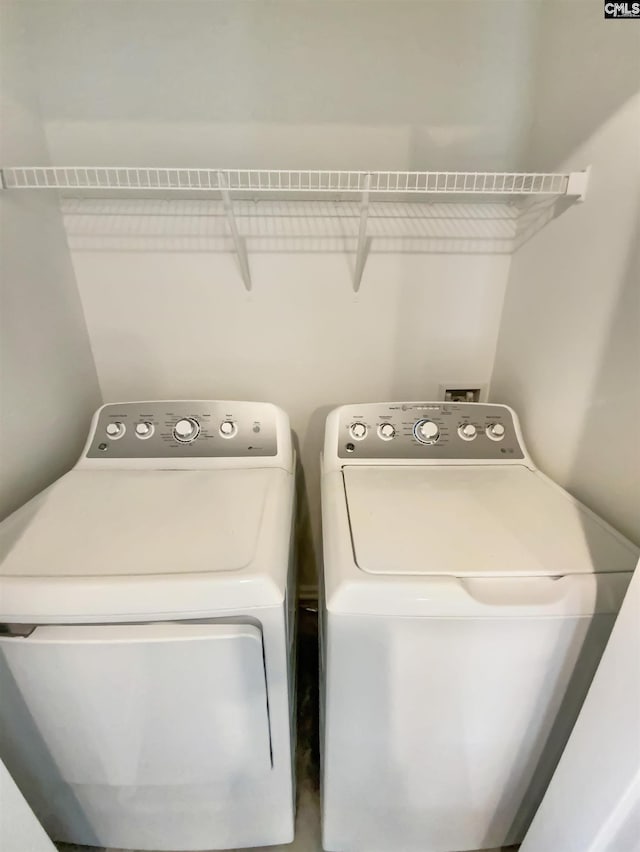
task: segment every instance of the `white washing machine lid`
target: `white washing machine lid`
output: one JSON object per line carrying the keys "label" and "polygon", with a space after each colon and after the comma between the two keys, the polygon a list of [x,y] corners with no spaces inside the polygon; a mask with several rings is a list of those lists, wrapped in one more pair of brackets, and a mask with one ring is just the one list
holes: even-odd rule
{"label": "white washing machine lid", "polygon": [[542,474],[522,466],[393,467],[395,466],[345,466],[343,473],[354,557],[357,567],[370,574],[449,575],[458,577],[539,576],[632,571],[637,559],[637,552],[624,538]]}
{"label": "white washing machine lid", "polygon": [[80,577],[232,572],[245,568],[253,562],[267,502],[287,474],[278,468],[207,471],[175,470],[73,470],[12,515],[0,528],[0,576],[47,577]]}

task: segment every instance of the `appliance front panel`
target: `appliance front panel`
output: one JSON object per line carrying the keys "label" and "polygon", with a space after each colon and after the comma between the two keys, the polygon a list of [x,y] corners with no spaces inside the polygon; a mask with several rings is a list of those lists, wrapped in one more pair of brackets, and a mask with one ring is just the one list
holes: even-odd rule
{"label": "appliance front panel", "polygon": [[248,812],[238,816],[238,803],[266,799],[260,787],[268,782],[272,769],[271,742],[261,629],[251,624],[167,624],[60,627],[38,627],[26,638],[0,637],[0,679],[1,703],[0,754],[19,781],[49,834],[55,839],[82,844],[152,849],[175,848],[187,838],[198,836],[198,846],[180,848],[223,848],[228,838],[233,843],[247,835]]}
{"label": "appliance front panel", "polygon": [[451,850],[491,848],[520,842],[549,781],[577,715],[615,619],[615,614],[580,618],[392,618],[325,614],[326,668],[322,684],[325,722],[323,757],[323,850],[375,850],[379,852],[447,852]]}

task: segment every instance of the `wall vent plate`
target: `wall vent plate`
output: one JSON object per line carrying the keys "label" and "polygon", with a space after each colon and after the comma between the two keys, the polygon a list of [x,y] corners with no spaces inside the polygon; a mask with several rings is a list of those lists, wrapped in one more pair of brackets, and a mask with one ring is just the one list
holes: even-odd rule
{"label": "wall vent plate", "polygon": [[439,397],[442,401],[451,402],[487,402],[487,385],[482,383],[468,382],[448,382],[446,383],[441,383],[439,387],[440,392]]}

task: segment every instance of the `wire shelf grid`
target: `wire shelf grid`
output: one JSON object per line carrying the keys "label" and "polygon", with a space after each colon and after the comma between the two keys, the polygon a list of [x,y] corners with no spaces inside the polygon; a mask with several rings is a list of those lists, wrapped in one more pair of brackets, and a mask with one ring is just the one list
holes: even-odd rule
{"label": "wire shelf grid", "polygon": [[343,194],[368,192],[383,194],[419,194],[528,196],[533,195],[564,195],[569,193],[571,175],[566,173],[388,171],[276,170],[170,168],[100,167],[96,166],[48,167],[23,167],[2,168],[3,187],[11,189],[102,190],[183,191],[223,191],[258,193],[293,193]]}
{"label": "wire shelf grid", "polygon": [[[290,220],[300,216],[299,206],[308,195],[318,203],[340,202],[331,209],[338,225],[343,217],[338,208],[347,208],[357,223],[356,260],[353,287],[358,291],[372,238],[388,237],[389,224],[381,228],[381,206],[389,210],[398,199],[412,202],[404,205],[401,219],[423,218],[426,223],[437,218],[424,211],[440,205],[432,196],[470,208],[479,206],[473,198],[485,197],[486,207],[515,208],[521,213],[531,207],[529,218],[539,217],[535,206],[542,203],[555,205],[560,197],[582,202],[586,193],[590,171],[562,173],[409,171],[271,170],[86,166],[58,167],[20,166],[0,169],[0,186],[4,189],[52,189],[70,197],[98,192],[127,198],[140,193],[162,198],[162,194],[179,198],[172,193],[214,193],[221,202],[228,232],[234,247],[245,288],[251,290],[251,273],[248,256],[246,231],[251,222],[243,221],[241,230],[237,221],[248,210],[241,205],[248,195],[256,204],[275,197],[280,208],[271,207],[269,216],[278,215]],[[458,239],[454,215],[441,216],[441,229],[421,235],[433,239]],[[502,217],[509,233],[500,233],[500,245],[513,243],[516,232],[511,233],[508,213],[497,217],[491,214],[484,225],[495,228]],[[474,238],[481,236],[481,221],[467,213]],[[545,214],[547,219],[556,214],[549,209]],[[407,213],[412,206],[417,213]]]}

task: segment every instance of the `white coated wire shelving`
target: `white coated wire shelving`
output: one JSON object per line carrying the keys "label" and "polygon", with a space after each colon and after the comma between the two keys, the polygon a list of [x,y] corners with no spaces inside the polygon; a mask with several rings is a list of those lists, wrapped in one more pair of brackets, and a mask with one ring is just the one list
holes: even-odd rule
{"label": "white coated wire shelving", "polygon": [[529,209],[536,199],[565,198],[568,203],[584,200],[590,171],[557,173],[413,171],[368,171],[157,168],[94,166],[50,167],[21,166],[0,168],[0,186],[5,190],[57,190],[63,197],[190,198],[220,199],[245,286],[252,289],[246,239],[239,226],[238,204],[249,199],[259,203],[269,199],[291,203],[290,214],[295,216],[301,199],[334,202],[334,211],[342,203],[350,209],[349,215],[357,221],[356,253],[354,291],[359,289],[372,237],[369,227],[370,210],[390,203],[410,205],[418,215],[431,203],[489,202],[516,205],[522,210]]}
{"label": "white coated wire shelving", "polygon": [[371,171],[214,169],[115,167],[74,167],[12,167],[2,169],[2,184],[7,189],[105,190],[216,191],[227,189],[234,192],[311,193],[332,194],[369,192],[376,193],[517,195],[583,195],[584,173],[447,172],[441,171]]}

